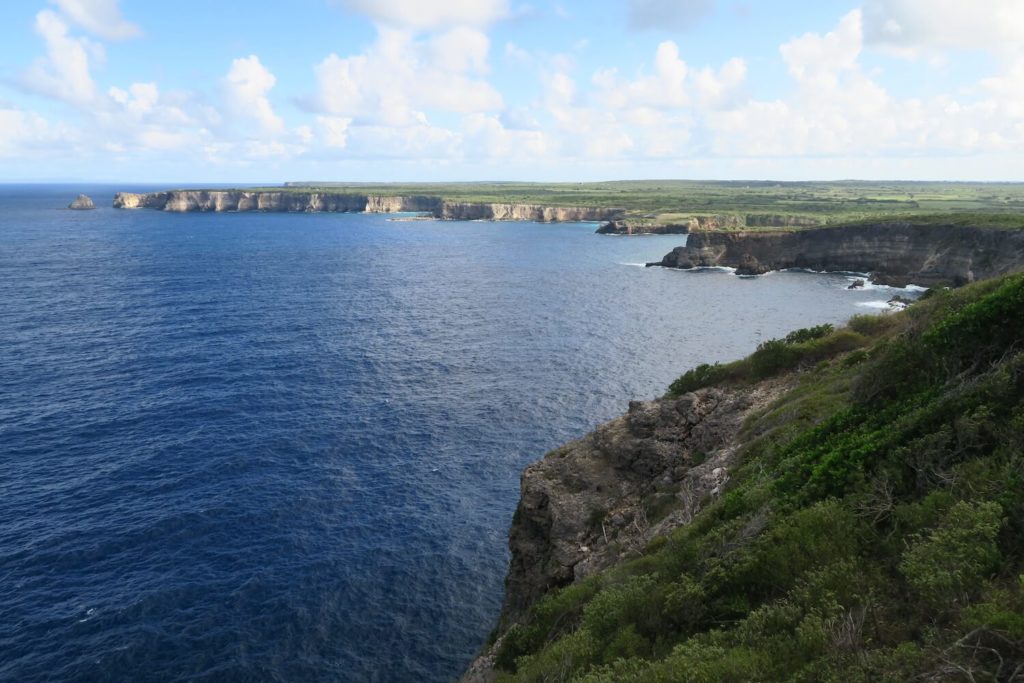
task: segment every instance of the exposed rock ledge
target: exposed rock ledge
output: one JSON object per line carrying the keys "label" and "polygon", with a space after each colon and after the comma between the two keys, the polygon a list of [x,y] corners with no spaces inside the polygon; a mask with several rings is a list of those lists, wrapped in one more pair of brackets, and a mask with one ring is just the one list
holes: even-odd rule
{"label": "exposed rock ledge", "polygon": [[916,225],[905,222],[886,222],[874,224],[784,232],[779,231],[698,233],[689,236],[686,246],[676,248],[659,262],[648,264],[684,269],[721,266],[736,268],[737,274],[762,274],[769,271],[796,268],[820,271],[870,273],[872,281],[896,286],[917,285],[958,285],[1024,269],[1024,231],[991,229],[952,225]]}
{"label": "exposed rock ledge", "polygon": [[[554,451],[525,469],[521,481],[521,498],[510,529],[511,564],[506,581],[505,601],[497,632],[498,640],[475,660],[461,679],[466,683],[482,683],[494,680],[494,660],[504,634],[544,593],[589,576],[641,551],[650,540],[690,521],[702,506],[720,494],[738,455],[737,433],[746,417],[774,400],[791,384],[789,379],[779,379],[741,390],[705,389],[678,397],[630,403],[628,413],[601,426],[593,432]],[[671,510],[659,519],[649,511]]]}
{"label": "exposed rock ledge", "polygon": [[424,212],[444,220],[517,220],[547,222],[578,221],[605,221],[618,214],[622,210],[581,207],[557,207],[517,203],[482,203],[454,202],[433,196],[390,196],[321,192],[216,190],[181,190],[139,194],[120,192],[115,195],[113,207],[126,209],[150,208],[174,212],[236,211],[297,212],[364,212],[371,213]]}

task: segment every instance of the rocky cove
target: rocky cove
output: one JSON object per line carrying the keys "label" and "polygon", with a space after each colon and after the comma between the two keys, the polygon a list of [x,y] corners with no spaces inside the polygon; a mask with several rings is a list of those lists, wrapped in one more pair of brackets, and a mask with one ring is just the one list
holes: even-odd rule
{"label": "rocky cove", "polygon": [[951,224],[916,224],[909,222],[880,222],[869,224],[791,231],[704,232],[691,234],[685,246],[677,247],[660,261],[647,265],[686,269],[712,267],[733,267],[739,275],[755,275],[774,270],[805,269],[820,271],[870,273],[873,282],[895,286],[916,285],[959,285],[1024,269],[1024,231],[985,228]]}
{"label": "rocky cove", "polygon": [[254,211],[277,212],[355,212],[378,213],[421,212],[442,220],[513,220],[547,222],[607,221],[622,210],[609,208],[565,207],[520,203],[461,202],[426,195],[394,196],[322,192],[224,190],[175,190],[149,193],[117,192],[113,202],[114,208],[128,209],[147,208],[173,212],[239,212]]}

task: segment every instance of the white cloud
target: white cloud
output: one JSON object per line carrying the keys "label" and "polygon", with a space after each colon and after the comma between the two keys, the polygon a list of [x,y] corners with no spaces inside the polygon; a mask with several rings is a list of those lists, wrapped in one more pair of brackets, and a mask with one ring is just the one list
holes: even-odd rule
{"label": "white cloud", "polygon": [[500,110],[503,106],[502,97],[488,82],[475,76],[487,70],[486,56],[490,45],[487,37],[475,29],[457,28],[426,40],[417,40],[407,31],[381,28],[376,42],[366,53],[343,58],[333,53],[314,68],[319,92],[307,104],[319,112],[354,118],[358,124],[400,126],[422,123],[425,110],[434,109],[461,114]]}
{"label": "white cloud", "polygon": [[344,117],[332,117],[318,116],[316,120],[320,134],[320,138],[325,146],[331,148],[343,149],[347,146],[349,129],[352,119]]}
{"label": "white cloud", "polygon": [[68,26],[60,16],[49,10],[42,10],[36,15],[35,31],[46,43],[47,56],[38,59],[22,74],[21,83],[31,91],[80,105],[88,104],[94,99],[96,88],[90,73],[90,58],[103,58],[102,47],[83,38],[76,38],[69,35]]}
{"label": "white cloud", "polygon": [[38,114],[9,107],[0,107],[0,158],[33,157],[43,153],[67,154],[69,146],[74,147],[77,137],[72,129],[60,124],[54,125]]}
{"label": "white cloud", "polygon": [[783,44],[780,48],[780,52],[792,76],[802,83],[825,86],[834,86],[841,73],[857,69],[857,61],[862,48],[861,14],[859,10],[854,10],[843,17],[836,29],[824,35],[809,33]]}
{"label": "white cloud", "polygon": [[629,23],[631,28],[638,30],[654,29],[665,30],[681,30],[690,28],[698,23],[713,11],[715,4],[715,0],[629,0]]}
{"label": "white cloud", "polygon": [[118,6],[118,0],[50,0],[52,4],[57,5],[65,16],[84,29],[102,38],[110,40],[120,40],[134,37],[141,34],[140,28],[124,19]]}
{"label": "white cloud", "polygon": [[464,118],[462,126],[464,137],[464,146],[468,154],[474,157],[512,162],[537,163],[546,157],[550,150],[547,135],[542,131],[506,127],[498,117],[482,114],[472,114]]}
{"label": "white cloud", "polygon": [[239,119],[250,119],[256,122],[264,133],[281,133],[284,129],[284,122],[274,111],[267,95],[277,82],[275,76],[261,64],[259,59],[255,54],[245,58],[234,59],[229,71],[222,82],[226,104],[230,112]]}
{"label": "white cloud", "polygon": [[863,7],[865,44],[887,47],[907,56],[919,56],[936,50],[955,49],[977,49],[1003,53],[1019,53],[1024,47],[1024,4],[1019,0],[985,0],[981,3],[958,0],[866,0]]}
{"label": "white cloud", "polygon": [[708,66],[694,71],[680,58],[678,46],[672,41],[665,41],[658,45],[655,55],[653,73],[639,75],[635,80],[627,81],[620,78],[616,70],[599,70],[591,80],[598,89],[597,97],[604,105],[614,109],[633,108],[677,109],[692,106],[708,107],[721,106],[743,82],[746,75],[746,64],[742,59],[733,58],[716,71]]}
{"label": "white cloud", "polygon": [[719,114],[707,123],[714,133],[713,151],[720,156],[800,158],[805,157],[913,157],[923,155],[971,155],[1007,152],[1024,146],[1024,129],[1021,125],[1024,100],[1019,94],[1024,83],[1024,62],[1017,63],[1001,75],[982,80],[983,98],[959,100],[950,94],[923,100],[890,92],[864,72],[860,61],[865,41],[861,12],[856,10],[844,16],[834,30],[826,34],[807,34],[781,45],[780,52],[798,86],[793,97],[785,100],[755,101]]}
{"label": "white cloud", "polygon": [[341,4],[349,10],[366,16],[378,23],[418,30],[427,30],[455,26],[484,27],[508,15],[508,5],[506,0],[438,0],[434,1],[414,0],[342,0]]}

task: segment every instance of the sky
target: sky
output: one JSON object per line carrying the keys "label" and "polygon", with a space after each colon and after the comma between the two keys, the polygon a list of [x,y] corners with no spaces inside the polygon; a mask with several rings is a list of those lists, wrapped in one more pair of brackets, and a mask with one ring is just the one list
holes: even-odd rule
{"label": "sky", "polygon": [[442,181],[469,180],[577,181],[654,178],[803,180],[818,179],[1024,180],[1024,0],[292,0],[288,1],[13,0],[0,4],[0,181],[276,183],[286,181]]}

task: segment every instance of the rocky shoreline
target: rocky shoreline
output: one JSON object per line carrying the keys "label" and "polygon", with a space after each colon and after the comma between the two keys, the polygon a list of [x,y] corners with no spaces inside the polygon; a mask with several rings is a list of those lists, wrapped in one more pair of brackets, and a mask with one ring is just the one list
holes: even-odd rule
{"label": "rocky shoreline", "polygon": [[1024,231],[981,228],[959,225],[920,225],[907,222],[882,222],[871,224],[791,231],[704,232],[691,234],[685,246],[675,248],[661,260],[646,265],[685,269],[731,266],[739,275],[759,275],[773,270],[806,269],[815,271],[869,273],[872,282],[889,285],[956,286],[1024,269]]}

